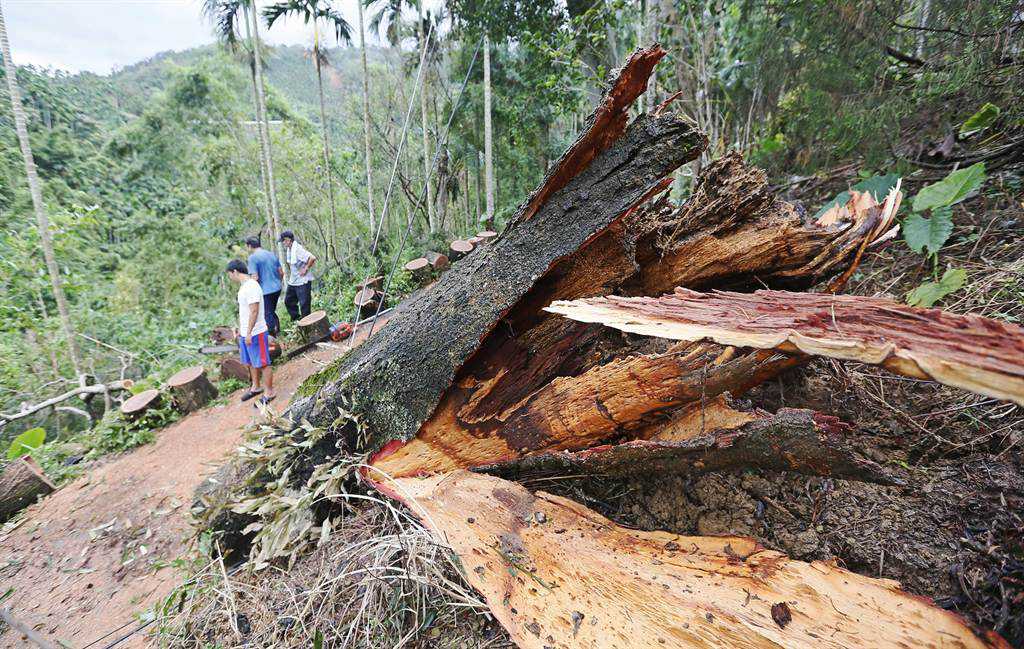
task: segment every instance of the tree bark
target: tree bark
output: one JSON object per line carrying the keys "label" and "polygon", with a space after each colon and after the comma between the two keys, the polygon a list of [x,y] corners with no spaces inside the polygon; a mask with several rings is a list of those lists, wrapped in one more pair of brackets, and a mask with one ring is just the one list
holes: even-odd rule
{"label": "tree bark", "polygon": [[460,557],[466,579],[486,600],[489,608],[520,648],[535,649],[551,646],[596,647],[729,647],[817,649],[821,647],[957,647],[961,649],[1005,648],[1009,645],[994,635],[979,639],[958,615],[935,607],[930,600],[902,592],[895,581],[860,576],[827,562],[804,563],[761,547],[754,539],[739,537],[688,537],[662,532],[645,532],[624,528],[573,501],[541,492],[533,495],[520,485],[489,476],[458,472],[431,477],[398,479],[383,488],[390,496],[404,503]]}
{"label": "tree bark", "polygon": [[173,396],[174,403],[178,411],[185,414],[198,410],[204,406],[217,396],[217,390],[207,378],[205,370],[202,366],[193,366],[180,371],[168,379],[167,384]]}
{"label": "tree bark", "polygon": [[15,460],[8,462],[0,468],[0,523],[4,522],[12,515],[34,503],[39,496],[48,494],[56,489],[55,485],[48,479],[40,466],[29,456],[24,456]]}
{"label": "tree bark", "polygon": [[362,109],[364,144],[364,158],[367,188],[367,204],[369,218],[368,222],[372,240],[377,229],[374,204],[372,162],[372,153],[370,133],[369,94],[369,80],[365,40],[363,2],[356,2],[358,14],[358,25],[360,36],[360,50],[362,73]]}
{"label": "tree bark", "polygon": [[[348,399],[371,431],[371,446],[377,448],[392,440],[411,438],[435,409],[442,395],[452,384],[456,372],[497,322],[557,261],[573,255],[584,244],[665,187],[664,176],[701,151],[705,140],[685,122],[671,115],[640,118],[625,128],[629,104],[642,92],[651,69],[664,54],[660,48],[637,52],[623,69],[619,80],[591,119],[591,126],[602,130],[598,136],[587,131],[549,173],[540,192],[546,201],[528,200],[502,238],[465,259],[460,273],[446,273],[432,288],[411,299],[384,330],[341,360],[330,372],[340,378],[292,408],[297,420],[306,415],[315,423],[330,425],[336,420],[335,399]],[[461,305],[453,312],[450,304]]]}
{"label": "tree bark", "polygon": [[81,360],[59,269],[54,251],[49,221],[32,152],[27,129],[27,122],[16,77],[16,67],[12,59],[3,12],[0,7],[0,46],[4,60],[5,72],[15,124],[15,129],[22,155],[42,249],[68,350],[68,357],[77,378],[83,375]]}
{"label": "tree bark", "polygon": [[483,221],[488,229],[494,229],[495,207],[494,175],[493,166],[493,135],[492,112],[492,97],[490,51],[490,43],[489,36],[485,35],[483,47],[484,52],[484,152],[485,200],[485,217]]}
{"label": "tree bark", "polygon": [[219,364],[219,371],[221,379],[230,378],[248,382],[251,378],[249,374],[248,367],[243,364],[235,357],[230,356],[222,359]]}

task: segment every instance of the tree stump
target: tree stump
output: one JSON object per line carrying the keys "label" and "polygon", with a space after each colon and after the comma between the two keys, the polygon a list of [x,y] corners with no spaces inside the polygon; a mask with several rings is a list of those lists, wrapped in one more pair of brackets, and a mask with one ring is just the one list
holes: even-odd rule
{"label": "tree stump", "polygon": [[365,318],[374,315],[377,311],[378,307],[382,307],[382,293],[371,288],[367,287],[362,289],[355,294],[354,303],[358,309],[360,318]]}
{"label": "tree stump", "polygon": [[377,290],[381,290],[381,284],[383,280],[383,276],[375,276],[373,277],[369,277],[365,279],[357,285],[359,289],[370,288]]}
{"label": "tree stump", "polygon": [[220,344],[233,342],[235,338],[233,327],[221,326],[216,326],[211,330],[210,339],[215,343]]}
{"label": "tree stump", "polygon": [[498,236],[497,232],[490,230],[483,230],[485,231],[478,232],[475,238],[480,238],[483,242],[488,243],[490,242]]}
{"label": "tree stump", "polygon": [[476,246],[484,242],[484,238],[477,236],[475,236],[470,238],[466,240],[475,247]]}
{"label": "tree stump", "polygon": [[404,269],[410,273],[415,281],[420,285],[424,285],[430,280],[432,268],[428,259],[424,257],[420,257],[412,260],[404,265]]}
{"label": "tree stump", "polygon": [[465,240],[454,240],[450,245],[450,252],[449,256],[452,261],[456,261],[464,257],[474,249],[474,244]]}
{"label": "tree stump", "polygon": [[450,265],[448,256],[434,251],[429,251],[424,255],[430,264],[434,272],[438,273],[448,268]]}
{"label": "tree stump", "polygon": [[325,310],[317,310],[304,317],[297,322],[298,331],[302,340],[307,343],[317,342],[329,336],[330,332],[330,323]]}
{"label": "tree stump", "polygon": [[155,406],[160,402],[161,396],[159,390],[155,389],[150,389],[135,395],[124,401],[121,406],[121,411],[124,416],[130,420],[136,419],[140,416],[147,410]]}
{"label": "tree stump", "polygon": [[232,356],[228,356],[223,358],[220,362],[219,367],[219,371],[221,379],[232,378],[243,381],[250,381],[249,368],[245,365],[237,358]]}
{"label": "tree stump", "polygon": [[167,383],[173,396],[176,409],[184,414],[200,409],[217,395],[217,390],[207,378],[205,369],[201,366],[192,366],[178,372],[169,379]]}
{"label": "tree stump", "polygon": [[42,469],[31,457],[27,455],[7,463],[0,470],[0,522],[6,521],[10,516],[35,502],[38,496],[48,494],[56,489],[55,485],[48,479]]}

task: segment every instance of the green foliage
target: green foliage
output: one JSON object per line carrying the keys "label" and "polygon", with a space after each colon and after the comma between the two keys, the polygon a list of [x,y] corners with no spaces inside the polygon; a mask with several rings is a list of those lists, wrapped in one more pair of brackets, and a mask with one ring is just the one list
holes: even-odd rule
{"label": "green foliage", "polygon": [[953,232],[952,209],[947,207],[933,209],[931,218],[926,218],[917,212],[904,219],[902,226],[904,238],[908,246],[916,253],[924,252],[930,255],[937,254]]}
{"label": "green foliage", "polygon": [[[903,221],[903,236],[908,246],[915,252],[935,256],[951,235],[953,230],[952,206],[962,201],[979,189],[986,179],[984,163],[978,163],[970,167],[952,172],[942,180],[922,188],[913,199],[913,213]],[[921,212],[931,211],[931,218],[924,217]]]}
{"label": "green foliage", "polygon": [[911,291],[907,294],[907,303],[912,306],[923,307],[931,307],[937,302],[946,296],[960,289],[966,283],[967,275],[965,270],[949,268],[938,282],[926,282]]}
{"label": "green foliage", "polygon": [[990,127],[996,120],[1001,112],[999,107],[987,101],[977,112],[972,115],[961,125],[960,132],[960,137],[967,137]]}
{"label": "green foliage", "polygon": [[943,207],[949,207],[960,202],[978,190],[986,179],[985,165],[982,161],[969,167],[952,172],[942,180],[922,188],[914,198],[913,203],[913,209],[916,213]]}
{"label": "green foliage", "polygon": [[35,427],[23,432],[13,439],[7,451],[7,460],[13,460],[33,452],[44,444],[46,437],[46,432],[44,428],[40,427]]}

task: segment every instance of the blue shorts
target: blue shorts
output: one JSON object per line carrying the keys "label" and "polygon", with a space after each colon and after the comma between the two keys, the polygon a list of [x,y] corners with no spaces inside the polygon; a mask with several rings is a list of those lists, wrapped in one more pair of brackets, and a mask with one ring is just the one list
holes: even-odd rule
{"label": "blue shorts", "polygon": [[240,359],[243,364],[256,368],[261,368],[270,365],[271,362],[269,354],[269,337],[267,332],[263,332],[252,337],[252,344],[246,344],[247,337],[240,337],[239,344]]}

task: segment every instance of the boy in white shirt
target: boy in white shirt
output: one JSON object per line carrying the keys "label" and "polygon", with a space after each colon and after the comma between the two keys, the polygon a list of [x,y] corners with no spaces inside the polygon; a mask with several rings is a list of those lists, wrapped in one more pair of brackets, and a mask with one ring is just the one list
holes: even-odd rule
{"label": "boy in white shirt", "polygon": [[259,283],[249,274],[247,263],[237,259],[229,262],[226,271],[230,279],[240,284],[237,297],[239,309],[239,326],[237,331],[240,357],[241,362],[249,367],[251,386],[242,397],[242,401],[246,401],[264,392],[260,382],[265,386],[266,393],[259,399],[259,403],[267,404],[275,398],[269,346],[268,328],[265,319],[263,294]]}

